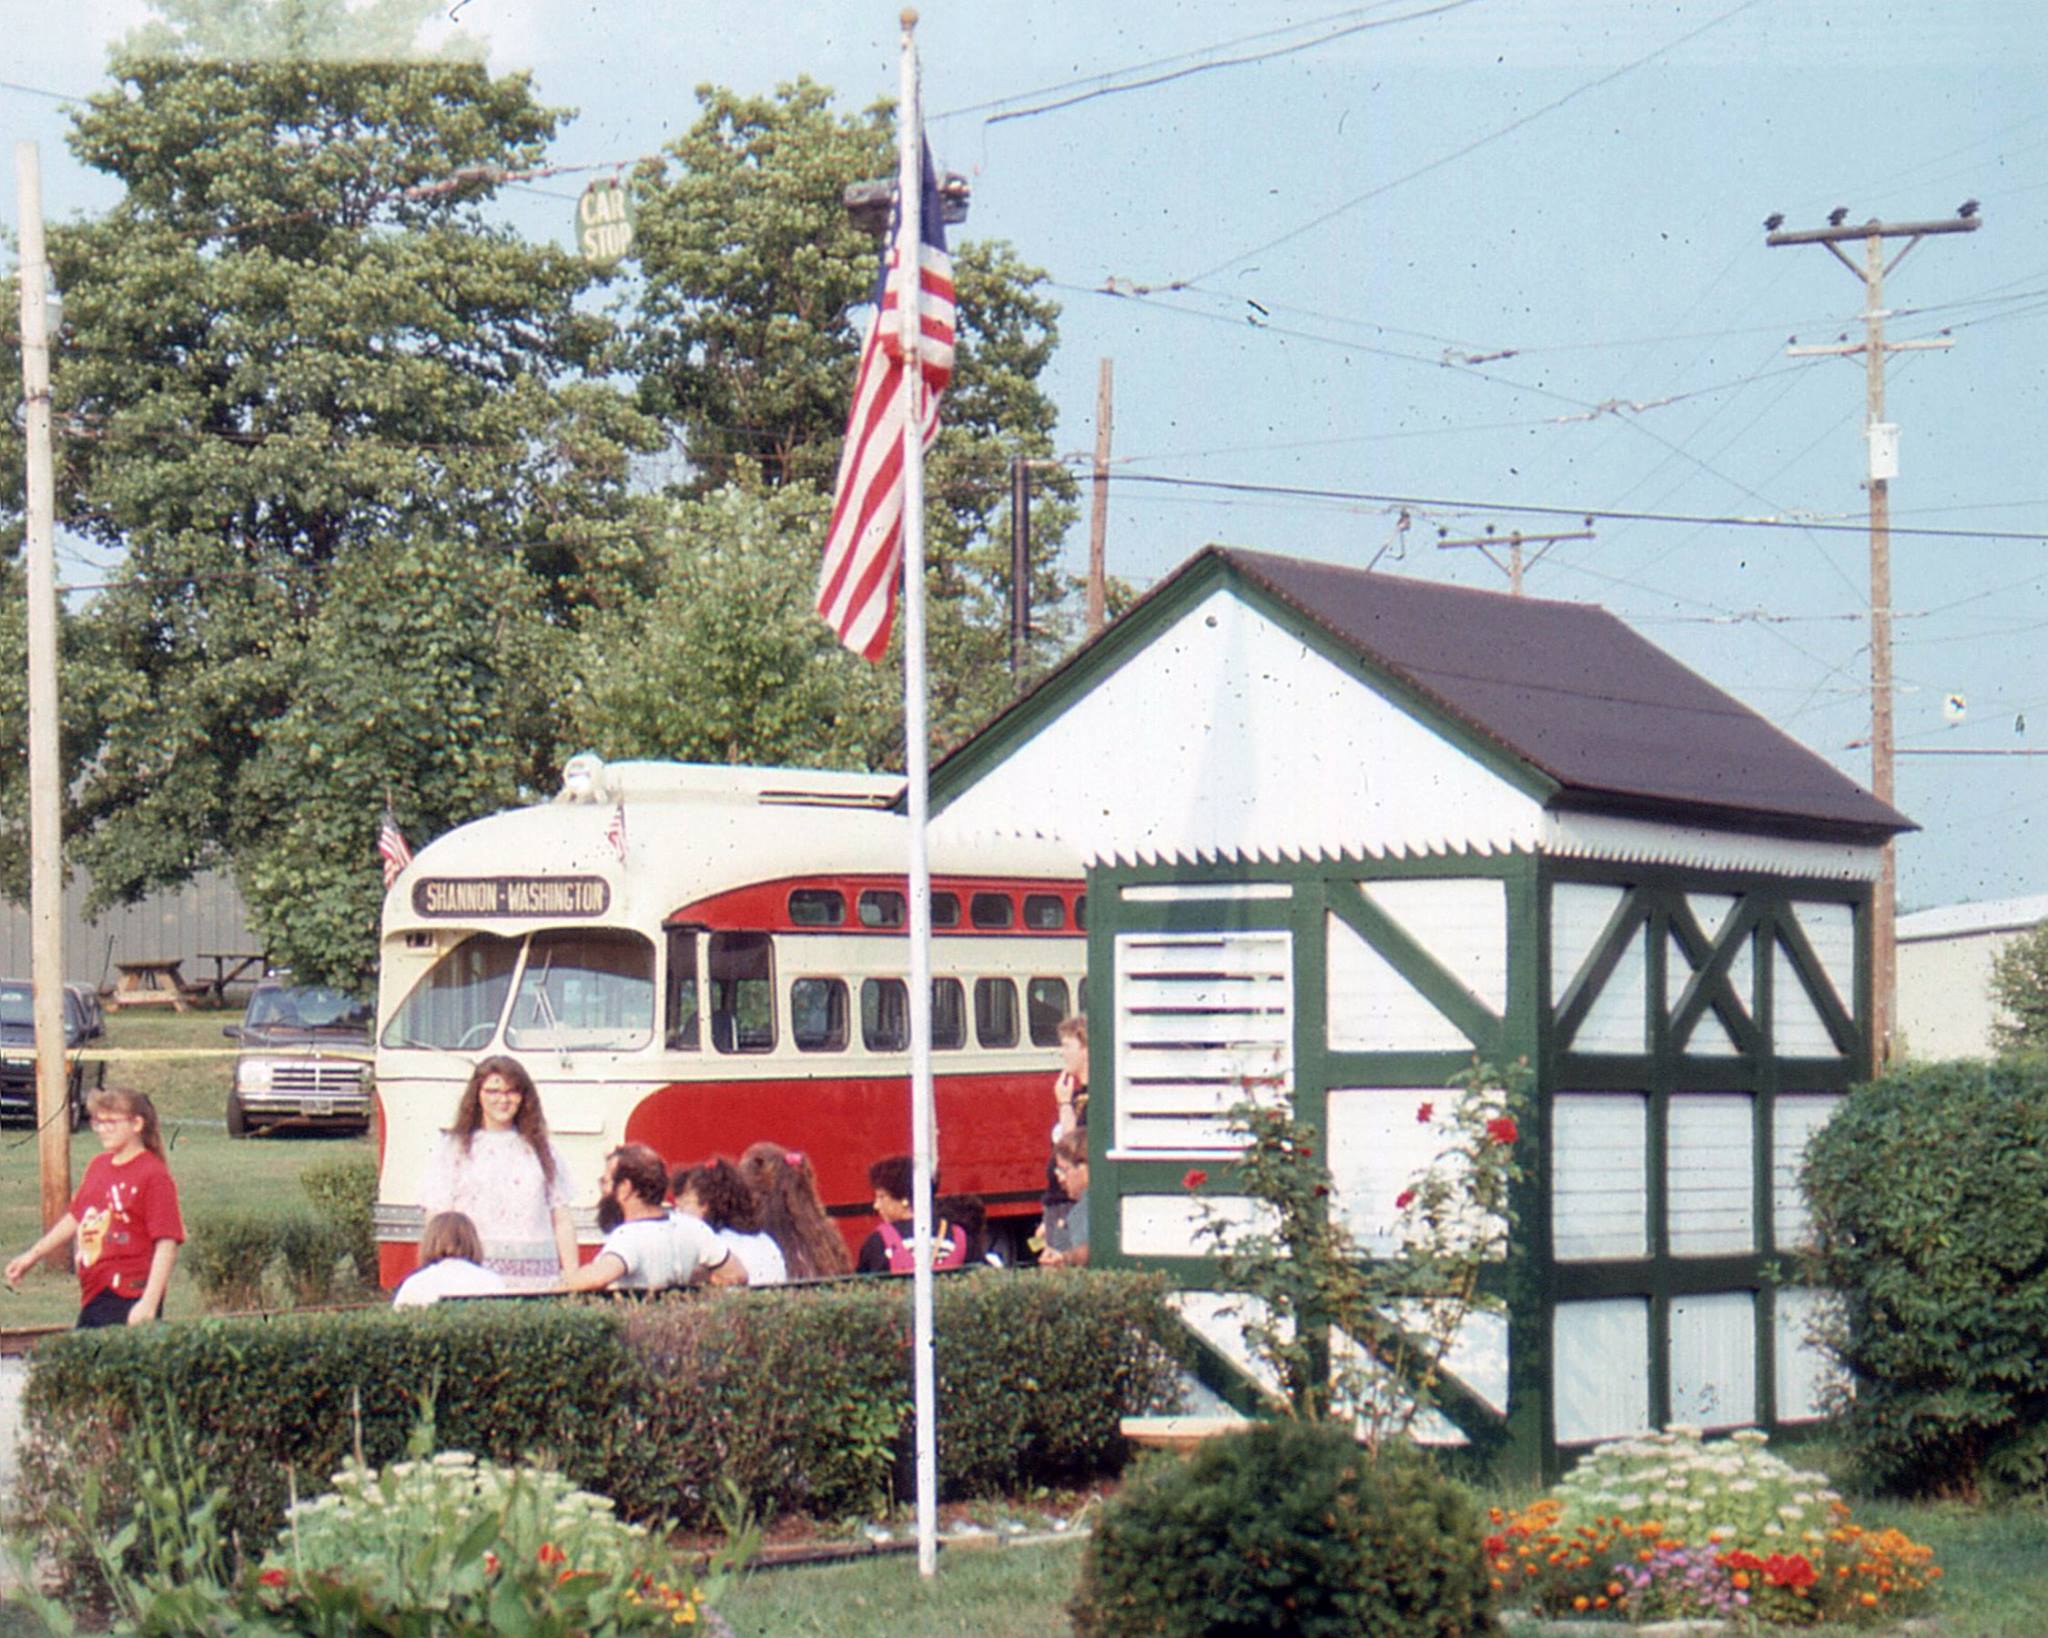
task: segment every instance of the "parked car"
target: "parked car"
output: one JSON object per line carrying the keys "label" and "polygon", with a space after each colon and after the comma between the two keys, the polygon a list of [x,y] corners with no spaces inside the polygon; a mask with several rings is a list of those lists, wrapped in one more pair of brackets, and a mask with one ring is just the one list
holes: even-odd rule
{"label": "parked car", "polygon": [[230,1137],[242,1138],[252,1131],[290,1124],[366,1131],[371,1115],[369,1068],[373,1014],[372,1002],[339,989],[272,979],[260,982],[250,996],[242,1022],[223,1029],[241,1047],[227,1101],[226,1122]]}
{"label": "parked car", "polygon": [[[0,979],[0,1123],[36,1125],[35,1042],[32,984],[24,980]],[[85,984],[66,984],[64,995],[64,1028],[67,1053],[105,1036],[104,1018],[97,992]],[[105,1080],[104,1060],[90,1064],[74,1060],[68,1076],[68,1103],[72,1130],[81,1130],[86,1123],[86,1096]]]}

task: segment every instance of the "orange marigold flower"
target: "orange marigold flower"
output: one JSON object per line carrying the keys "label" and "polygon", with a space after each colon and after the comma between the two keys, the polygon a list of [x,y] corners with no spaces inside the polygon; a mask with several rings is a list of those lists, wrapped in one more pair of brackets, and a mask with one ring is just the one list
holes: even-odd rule
{"label": "orange marigold flower", "polygon": [[1610,1598],[1606,1596],[1596,1596],[1593,1601],[1593,1607],[1596,1609],[1604,1609],[1608,1607],[1610,1603]]}
{"label": "orange marigold flower", "polygon": [[1651,1550],[1646,1548],[1638,1551],[1637,1555],[1638,1561],[1647,1563],[1654,1559],[1655,1553]]}
{"label": "orange marigold flower", "polygon": [[1608,1583],[1606,1590],[1608,1597],[1618,1597],[1622,1595],[1623,1589],[1622,1584],[1617,1581]]}
{"label": "orange marigold flower", "polygon": [[1575,1597],[1572,1601],[1572,1608],[1577,1611],[1583,1611],[1590,1607],[1590,1601],[1588,1597],[1582,1594]]}
{"label": "orange marigold flower", "polygon": [[1751,1584],[1750,1575],[1745,1571],[1735,1571],[1732,1576],[1732,1585],[1739,1590],[1747,1590]]}
{"label": "orange marigold flower", "polygon": [[1859,1595],[1859,1602],[1866,1607],[1875,1607],[1879,1601],[1878,1596],[1874,1593],[1866,1591]]}

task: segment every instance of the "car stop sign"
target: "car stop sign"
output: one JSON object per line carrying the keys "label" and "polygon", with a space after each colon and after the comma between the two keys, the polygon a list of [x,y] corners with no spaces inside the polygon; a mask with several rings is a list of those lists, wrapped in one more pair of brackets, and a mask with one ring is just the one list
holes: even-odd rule
{"label": "car stop sign", "polygon": [[618,177],[610,177],[591,182],[578,199],[576,218],[577,244],[582,257],[592,261],[613,261],[625,255],[632,245],[634,212],[629,190]]}

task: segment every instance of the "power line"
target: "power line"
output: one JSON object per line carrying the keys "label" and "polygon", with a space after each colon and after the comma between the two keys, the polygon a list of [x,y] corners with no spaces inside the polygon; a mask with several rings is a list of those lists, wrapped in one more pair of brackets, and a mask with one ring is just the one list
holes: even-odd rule
{"label": "power line", "polygon": [[1578,86],[1561,97],[1403,175],[1357,195],[1301,225],[1189,277],[1173,281],[1169,288],[1199,283],[1307,233],[1366,202],[1442,168],[1509,135],[1594,90],[1599,89],[1665,55],[1761,4],[1763,0],[1743,0],[1736,6],[1683,35],[1607,73]]}

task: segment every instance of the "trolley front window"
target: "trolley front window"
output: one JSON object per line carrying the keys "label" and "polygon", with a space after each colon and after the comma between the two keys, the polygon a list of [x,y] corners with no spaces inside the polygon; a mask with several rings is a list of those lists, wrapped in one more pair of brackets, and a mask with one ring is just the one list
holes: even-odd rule
{"label": "trolley front window", "polygon": [[618,1051],[644,1048],[652,1036],[654,1008],[654,964],[652,944],[644,937],[627,931],[579,928],[544,931],[533,936],[506,1030],[507,1046],[521,1050],[574,1051]]}
{"label": "trolley front window", "polygon": [[463,1051],[479,1050],[493,1039],[510,988],[521,940],[481,932],[471,936],[439,960],[409,993],[383,1034],[383,1045],[390,1048],[435,1048]]}

